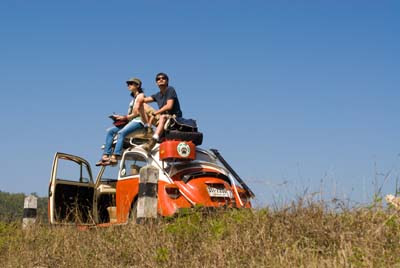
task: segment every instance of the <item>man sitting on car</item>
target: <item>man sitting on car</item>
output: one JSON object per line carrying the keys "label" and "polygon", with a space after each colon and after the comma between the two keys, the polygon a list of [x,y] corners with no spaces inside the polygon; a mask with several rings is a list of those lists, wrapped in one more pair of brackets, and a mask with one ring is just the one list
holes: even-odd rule
{"label": "man sitting on car", "polygon": [[[154,118],[159,116],[158,124],[155,132],[150,142],[144,145],[143,149],[150,151],[158,141],[160,137],[163,132],[165,123],[170,116],[174,115],[179,118],[182,117],[182,113],[179,102],[176,92],[174,88],[168,85],[169,79],[166,73],[158,73],[155,79],[158,86],[160,90],[159,92],[143,99],[145,103],[152,102],[156,101],[158,105],[159,110],[153,112],[150,121],[154,120]],[[151,123],[148,124],[151,126]]]}

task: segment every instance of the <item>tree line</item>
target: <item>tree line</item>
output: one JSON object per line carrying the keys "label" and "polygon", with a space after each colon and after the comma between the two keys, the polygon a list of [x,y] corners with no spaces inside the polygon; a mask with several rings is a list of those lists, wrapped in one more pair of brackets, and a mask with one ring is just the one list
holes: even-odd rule
{"label": "tree line", "polygon": [[[22,220],[23,214],[24,200],[26,196],[24,193],[11,193],[0,191],[0,221],[6,222],[10,222]],[[35,193],[31,193],[38,198],[37,203],[38,207],[37,211],[38,217],[43,222],[47,222],[47,207],[48,201],[47,197],[40,197]]]}

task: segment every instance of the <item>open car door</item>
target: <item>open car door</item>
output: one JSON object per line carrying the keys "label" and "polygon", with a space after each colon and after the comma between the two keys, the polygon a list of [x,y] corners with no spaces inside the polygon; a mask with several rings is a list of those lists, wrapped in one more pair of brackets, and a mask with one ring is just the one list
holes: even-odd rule
{"label": "open car door", "polygon": [[87,224],[93,224],[93,201],[95,185],[93,179],[91,169],[89,164],[86,160],[76,156],[57,152],[54,158],[49,188],[49,220],[51,224],[64,223]]}

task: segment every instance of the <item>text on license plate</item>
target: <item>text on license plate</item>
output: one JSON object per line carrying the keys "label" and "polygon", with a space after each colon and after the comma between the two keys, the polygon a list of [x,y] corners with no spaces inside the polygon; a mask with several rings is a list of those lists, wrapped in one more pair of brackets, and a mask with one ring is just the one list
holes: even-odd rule
{"label": "text on license plate", "polygon": [[207,186],[207,189],[210,197],[222,197],[233,198],[233,196],[232,191],[228,190],[224,188],[216,188],[211,186]]}

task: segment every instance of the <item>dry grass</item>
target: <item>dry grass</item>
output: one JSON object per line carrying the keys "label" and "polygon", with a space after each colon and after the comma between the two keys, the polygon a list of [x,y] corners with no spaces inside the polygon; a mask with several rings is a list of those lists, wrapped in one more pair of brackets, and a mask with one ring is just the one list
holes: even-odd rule
{"label": "dry grass", "polygon": [[379,267],[400,267],[400,214],[391,208],[372,207],[335,210],[329,209],[323,203],[312,203],[304,204],[302,200],[287,207],[278,209],[237,210],[219,211],[207,216],[195,209],[174,219],[166,219],[151,225],[131,225],[108,228],[97,228],[87,231],[79,231],[73,227],[52,227],[45,225],[40,225],[26,232],[21,231],[20,224],[0,224],[0,262],[3,267],[190,267]]}

